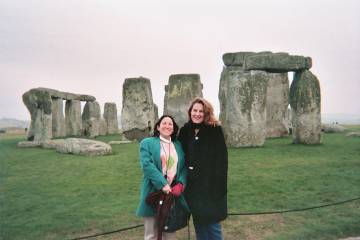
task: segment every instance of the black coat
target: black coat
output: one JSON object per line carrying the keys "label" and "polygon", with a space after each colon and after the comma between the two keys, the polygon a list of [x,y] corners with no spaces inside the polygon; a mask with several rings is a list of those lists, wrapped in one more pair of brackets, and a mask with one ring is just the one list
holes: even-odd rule
{"label": "black coat", "polygon": [[196,137],[195,132],[190,123],[186,123],[180,130],[178,138],[182,144],[185,154],[185,160],[188,171],[187,184],[185,190],[185,196],[188,203],[195,223],[198,224],[209,224],[218,222],[227,218],[227,183],[228,161],[228,154],[222,129],[220,126],[202,125]]}

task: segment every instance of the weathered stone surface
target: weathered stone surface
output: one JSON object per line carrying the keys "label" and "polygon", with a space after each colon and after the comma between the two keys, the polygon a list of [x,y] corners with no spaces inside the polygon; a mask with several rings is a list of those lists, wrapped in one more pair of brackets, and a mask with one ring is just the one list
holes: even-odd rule
{"label": "weathered stone surface", "polygon": [[63,99],[59,98],[52,98],[52,136],[55,137],[62,137],[66,135],[65,126],[65,120],[63,110],[64,112],[63,105]]}
{"label": "weathered stone surface", "polygon": [[79,100],[67,100],[65,106],[65,115],[66,135],[69,136],[80,136],[81,134],[81,104]]}
{"label": "weathered stone surface", "polygon": [[[223,61],[226,67],[227,66],[237,66],[244,67],[246,57],[256,54],[255,52],[237,52],[235,53],[227,53],[223,54]],[[270,52],[263,52],[266,53],[272,53]]]}
{"label": "weathered stone surface", "polygon": [[118,133],[118,121],[117,112],[117,108],[115,103],[105,103],[104,110],[104,115],[103,115],[107,125],[107,134],[113,134]]}
{"label": "weathered stone surface", "polygon": [[125,140],[123,141],[111,141],[107,143],[110,145],[119,145],[128,143],[132,143],[132,141]]}
{"label": "weathered stone surface", "polygon": [[290,103],[292,110],[293,139],[293,143],[314,144],[321,144],[321,103],[320,86],[317,77],[308,70],[304,70],[295,73],[293,81],[290,88]]}
{"label": "weathered stone surface", "polygon": [[69,153],[73,154],[80,155],[94,156],[111,154],[112,153],[112,149],[110,145],[103,142],[93,140],[77,138],[67,138],[69,139],[65,139],[64,144],[61,144],[57,145],[56,150],[57,151],[61,153]]}
{"label": "weathered stone surface", "polygon": [[107,124],[105,120],[106,119],[100,119],[99,126],[99,134],[100,136],[107,135],[107,130],[108,132],[107,128]]}
{"label": "weathered stone surface", "polygon": [[95,101],[96,99],[94,96],[81,94],[77,94],[66,92],[59,91],[54,89],[46,88],[36,88],[32,90],[45,91],[49,93],[51,97],[57,98],[61,98],[65,100],[71,100],[88,101]]}
{"label": "weathered stone surface", "polygon": [[360,240],[360,236],[356,237],[352,237],[339,239],[340,240]]}
{"label": "weathered stone surface", "polygon": [[346,134],[346,136],[351,137],[360,137],[360,132],[350,132]]}
{"label": "weathered stone surface", "polygon": [[344,132],[345,128],[345,127],[342,126],[337,124],[322,124],[322,131],[326,133],[339,133]]}
{"label": "weathered stone surface", "polygon": [[17,147],[24,148],[30,148],[37,147],[41,147],[41,142],[37,141],[21,141],[17,143]]}
{"label": "weathered stone surface", "polygon": [[[81,135],[81,121],[80,117],[81,109],[80,101],[95,101],[95,97],[88,95],[75,94],[71,93],[58,91],[53,89],[45,88],[34,88],[23,94],[23,101],[29,110],[31,117],[31,122],[28,133],[28,140],[38,141],[42,142],[50,139],[53,137],[61,137],[67,135]],[[67,116],[64,120],[63,109],[63,99],[67,100],[65,112]]]}
{"label": "weathered stone surface", "polygon": [[152,128],[152,132],[153,130],[153,128],[155,124],[159,118],[158,110],[158,106],[154,103],[154,118]]}
{"label": "weathered stone surface", "polygon": [[297,71],[306,69],[310,69],[312,65],[312,61],[310,57],[306,57],[293,55],[289,55],[288,53],[261,53],[252,55],[246,57],[245,70],[263,70],[271,72],[280,72]]}
{"label": "weathered stone surface", "polygon": [[129,78],[125,79],[123,86],[123,103],[121,115],[121,123],[123,132],[126,137],[130,140],[140,140],[145,137],[150,136],[153,127],[156,119],[159,117],[156,114],[156,107],[153,101],[150,80],[146,78],[141,77],[139,78]]}
{"label": "weathered stone surface", "polygon": [[42,142],[41,143],[41,147],[45,149],[56,149],[56,147],[63,145],[65,140],[63,139],[52,139],[54,140],[49,140]]}
{"label": "weathered stone surface", "polygon": [[100,119],[101,115],[100,111],[100,107],[99,102],[95,101],[93,102],[86,102],[86,103],[83,110],[82,117],[82,125],[83,135],[91,137],[95,137],[99,135]]}
{"label": "weathered stone surface", "polygon": [[241,67],[245,70],[260,70],[277,73],[283,72],[304,70],[305,69],[310,69],[312,65],[312,61],[310,57],[306,57],[294,55],[290,55],[287,53],[273,53],[269,51],[262,52],[245,52],[225,53],[223,56],[223,61],[226,66],[237,66]]}
{"label": "weathered stone surface", "polygon": [[190,102],[196,97],[203,97],[202,90],[203,86],[200,80],[200,74],[176,74],[170,76],[169,79],[168,85],[165,86],[164,110],[164,114],[172,115],[175,119],[176,122],[180,127],[184,125],[184,123],[188,121],[188,116],[187,112]]}
{"label": "weathered stone surface", "polygon": [[289,132],[288,110],[289,100],[289,82],[287,73],[267,73],[268,80],[267,89],[266,112],[266,137],[271,138],[287,136]]}
{"label": "weathered stone surface", "polygon": [[44,141],[52,138],[52,102],[51,97],[49,93],[45,91],[35,90],[33,89],[23,94],[23,101],[29,111],[31,116],[31,120],[30,127],[28,133],[27,139],[31,141]]}
{"label": "weathered stone surface", "polygon": [[266,95],[267,81],[268,77],[266,72],[262,71],[245,71],[240,67],[225,67],[222,72],[220,82],[219,96],[220,104],[220,119],[223,124],[225,138],[228,146],[237,147],[263,146],[266,136]]}

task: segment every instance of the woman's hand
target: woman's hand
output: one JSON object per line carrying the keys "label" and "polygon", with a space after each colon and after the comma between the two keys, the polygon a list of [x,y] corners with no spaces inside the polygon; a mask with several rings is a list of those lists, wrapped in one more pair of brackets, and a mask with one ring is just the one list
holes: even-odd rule
{"label": "woman's hand", "polygon": [[172,193],[175,197],[179,197],[183,191],[184,189],[183,185],[181,183],[177,183],[176,185],[172,187],[171,191]]}
{"label": "woman's hand", "polygon": [[170,188],[169,184],[166,184],[162,189],[162,190],[165,194],[169,194],[171,192],[171,188]]}

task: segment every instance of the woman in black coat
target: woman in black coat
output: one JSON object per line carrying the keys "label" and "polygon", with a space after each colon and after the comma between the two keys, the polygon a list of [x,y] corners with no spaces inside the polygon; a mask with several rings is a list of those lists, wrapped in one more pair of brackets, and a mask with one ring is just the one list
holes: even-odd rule
{"label": "woman in black coat", "polygon": [[202,98],[196,98],[191,104],[188,111],[189,120],[180,130],[178,138],[182,144],[185,154],[186,165],[188,170],[187,185],[185,189],[185,196],[190,208],[194,223],[197,240],[218,240],[222,239],[222,235],[220,221],[224,220],[227,216],[227,181],[228,159],[227,150],[222,129],[218,122],[215,118],[213,108],[209,102]]}

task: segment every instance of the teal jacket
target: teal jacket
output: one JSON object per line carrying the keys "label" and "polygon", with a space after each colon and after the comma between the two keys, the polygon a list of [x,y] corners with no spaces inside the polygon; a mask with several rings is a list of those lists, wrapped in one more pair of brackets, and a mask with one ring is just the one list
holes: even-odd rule
{"label": "teal jacket", "polygon": [[[154,192],[163,188],[167,183],[167,182],[162,173],[162,167],[160,157],[160,139],[157,137],[151,137],[143,139],[140,143],[140,159],[141,167],[143,171],[143,179],[141,189],[140,199],[140,203],[136,213],[137,216],[155,216],[157,212],[153,208],[146,203],[145,200],[149,193]],[[178,157],[177,169],[175,183],[182,183],[185,188],[186,185],[187,171],[185,165],[184,153],[182,149],[181,145],[179,141],[174,141],[175,148],[177,153]],[[185,208],[189,209],[187,205],[183,194],[181,194],[179,198],[180,202]]]}

